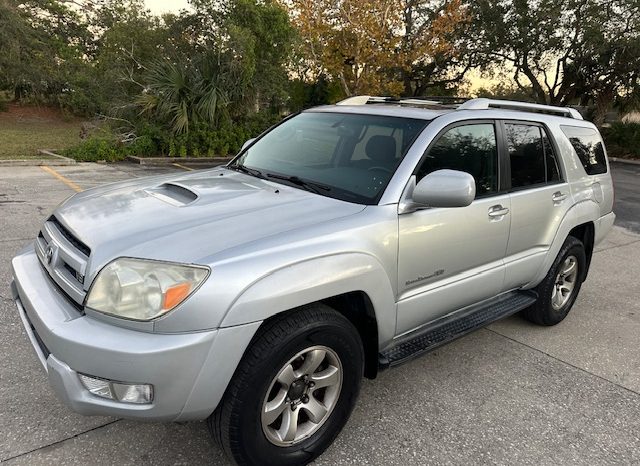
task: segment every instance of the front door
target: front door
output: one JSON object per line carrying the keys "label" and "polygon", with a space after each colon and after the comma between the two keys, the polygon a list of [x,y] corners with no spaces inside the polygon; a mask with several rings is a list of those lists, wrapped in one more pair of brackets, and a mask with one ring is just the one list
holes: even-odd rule
{"label": "front door", "polygon": [[496,133],[496,123],[492,121],[461,122],[444,130],[429,148],[415,172],[418,181],[432,171],[445,168],[469,172],[476,181],[476,198],[470,206],[459,208],[431,208],[399,215],[398,298],[397,335],[403,334],[446,314],[496,295],[502,288],[504,277],[503,260],[508,242],[510,222],[510,196],[500,188],[499,163]]}

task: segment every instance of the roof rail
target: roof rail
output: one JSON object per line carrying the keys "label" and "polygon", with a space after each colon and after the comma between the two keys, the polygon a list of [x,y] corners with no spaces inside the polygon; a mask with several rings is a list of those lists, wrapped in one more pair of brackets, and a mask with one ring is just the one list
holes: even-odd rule
{"label": "roof rail", "polygon": [[403,98],[361,95],[362,96],[353,96],[339,102],[335,105],[355,105],[378,104],[391,104],[400,105],[423,106],[449,106],[452,104],[456,104],[467,99],[460,99],[455,102],[455,98],[447,97],[425,97]]}
{"label": "roof rail", "polygon": [[567,107],[561,107],[538,104],[513,101],[503,100],[498,100],[483,98],[477,98],[466,101],[457,107],[458,110],[475,109],[483,109],[496,108],[536,112],[562,116],[582,120],[582,115],[575,109]]}
{"label": "roof rail", "polygon": [[575,109],[567,107],[561,107],[514,101],[483,98],[468,99],[447,96],[437,97],[424,97],[402,98],[362,95],[350,97],[337,103],[336,105],[351,105],[384,104],[407,105],[416,106],[446,108],[456,108],[457,110],[484,109],[494,108],[525,111],[555,115],[582,120],[582,115]]}

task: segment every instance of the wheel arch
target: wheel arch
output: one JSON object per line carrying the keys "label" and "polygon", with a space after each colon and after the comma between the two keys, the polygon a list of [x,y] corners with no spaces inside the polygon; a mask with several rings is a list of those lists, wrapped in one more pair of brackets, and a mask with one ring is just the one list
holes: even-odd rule
{"label": "wheel arch", "polygon": [[567,237],[572,236],[577,238],[585,244],[585,252],[587,255],[587,270],[590,263],[593,250],[595,234],[594,222],[599,218],[599,206],[594,200],[585,200],[574,205],[567,211],[558,228],[544,260],[534,279],[522,288],[528,289],[537,286],[545,277]]}
{"label": "wheel arch", "polygon": [[586,279],[590,266],[594,246],[595,230],[594,222],[590,221],[573,227],[567,236],[571,236],[581,241],[585,249],[586,261],[586,269],[583,277],[583,281]]}
{"label": "wheel arch", "polygon": [[334,309],[346,317],[354,326],[358,330],[363,346],[365,357],[365,364],[364,373],[365,377],[372,379],[376,378],[378,371],[378,355],[379,349],[378,324],[374,308],[370,298],[364,291],[354,291],[324,299],[322,302]]}
{"label": "wheel arch", "polygon": [[321,257],[284,267],[265,276],[253,284],[242,293],[230,307],[222,321],[221,328],[258,321],[267,321],[284,313],[290,313],[303,306],[319,302],[328,305],[349,319],[359,332],[365,351],[365,375],[373,379],[377,373],[378,349],[393,339],[396,327],[396,307],[394,291],[387,273],[378,260],[370,255],[362,253],[346,253]]}

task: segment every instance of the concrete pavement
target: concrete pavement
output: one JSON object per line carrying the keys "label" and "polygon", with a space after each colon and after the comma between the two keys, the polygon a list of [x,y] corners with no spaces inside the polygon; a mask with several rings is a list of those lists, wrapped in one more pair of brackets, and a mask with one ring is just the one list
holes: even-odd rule
{"label": "concrete pavement", "polygon": [[[345,430],[316,464],[564,464],[639,464],[640,458],[640,307],[637,282],[640,275],[640,235],[617,226],[594,254],[591,272],[569,317],[561,324],[550,329],[534,326],[516,316],[500,321],[401,367],[383,373],[376,381],[365,381],[359,402]],[[204,423],[172,424],[146,424],[101,417],[88,418],[72,413],[53,396],[20,323],[9,294],[9,260],[19,248],[33,238],[49,212],[74,190],[38,167],[0,168],[0,345],[2,360],[0,371],[0,460],[10,464],[202,464],[227,465],[228,461],[209,438]],[[80,164],[55,170],[83,189],[109,181],[181,170],[123,165]],[[616,203],[620,224],[633,229],[640,191],[637,176],[615,165]]]}

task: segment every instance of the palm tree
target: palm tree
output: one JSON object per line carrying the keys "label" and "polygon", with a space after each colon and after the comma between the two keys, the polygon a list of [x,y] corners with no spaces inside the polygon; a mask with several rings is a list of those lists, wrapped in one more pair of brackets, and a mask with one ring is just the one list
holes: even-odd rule
{"label": "palm tree", "polygon": [[219,117],[225,112],[229,102],[228,81],[219,62],[213,54],[205,54],[188,61],[175,61],[164,59],[156,62],[147,68],[147,73],[145,77],[145,87],[135,102],[140,111],[168,124],[172,131],[176,134],[188,133],[190,127],[197,123],[204,123],[215,126]]}

